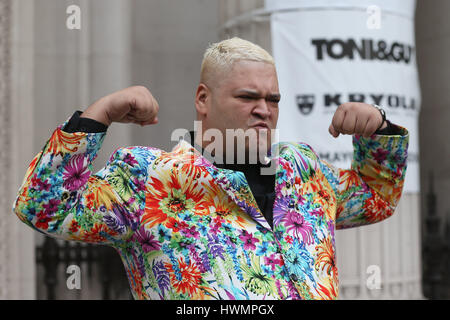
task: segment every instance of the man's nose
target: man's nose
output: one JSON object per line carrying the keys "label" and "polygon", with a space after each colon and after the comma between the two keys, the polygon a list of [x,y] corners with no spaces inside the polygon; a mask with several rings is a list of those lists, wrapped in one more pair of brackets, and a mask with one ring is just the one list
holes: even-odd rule
{"label": "man's nose", "polygon": [[252,113],[264,119],[269,117],[270,115],[270,111],[269,106],[266,100],[267,99],[262,98],[257,100],[257,103],[254,108],[253,107]]}

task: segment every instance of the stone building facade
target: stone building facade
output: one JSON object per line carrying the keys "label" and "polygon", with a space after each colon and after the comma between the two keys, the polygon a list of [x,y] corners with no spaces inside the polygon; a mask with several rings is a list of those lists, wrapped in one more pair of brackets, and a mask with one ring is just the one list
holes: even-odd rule
{"label": "stone building facade", "polygon": [[[72,115],[75,110],[81,110],[100,97],[125,87],[138,84],[147,86],[160,102],[160,125],[143,129],[117,124],[109,130],[101,153],[95,162],[99,170],[116,147],[127,145],[148,145],[168,149],[172,147],[165,139],[174,129],[186,126],[186,121],[194,121],[193,103],[203,51],[209,43],[231,35],[237,35],[256,42],[271,52],[270,23],[265,17],[250,18],[264,5],[264,0],[134,0],[30,0],[24,1],[0,0],[0,299],[45,299],[47,295],[43,266],[36,263],[42,252],[44,238],[21,223],[11,212],[11,206],[29,161],[42,147],[55,127]],[[422,244],[426,236],[425,220],[427,209],[425,198],[427,175],[430,170],[434,172],[438,214],[443,222],[450,209],[450,203],[446,195],[450,190],[450,163],[435,160],[450,158],[450,147],[445,130],[450,120],[449,93],[445,86],[450,75],[446,50],[450,47],[448,10],[450,5],[446,0],[427,1],[419,0],[416,15],[418,60],[423,102],[420,119],[422,194],[404,194],[395,216],[377,225],[339,232],[337,238],[341,299],[422,299]],[[85,277],[88,266],[82,264],[82,290],[68,290],[65,285],[67,265],[59,263],[59,281],[55,288],[58,298],[77,299],[84,298],[101,299],[102,268]],[[67,7],[75,4],[81,8],[81,30],[71,30],[66,27]],[[380,266],[382,273],[382,289],[372,290],[367,288],[368,268],[371,264]],[[124,300],[129,297],[126,291],[113,296]],[[446,232],[447,249],[449,245],[448,229],[440,227],[440,232]],[[118,277],[119,289],[124,278]]]}

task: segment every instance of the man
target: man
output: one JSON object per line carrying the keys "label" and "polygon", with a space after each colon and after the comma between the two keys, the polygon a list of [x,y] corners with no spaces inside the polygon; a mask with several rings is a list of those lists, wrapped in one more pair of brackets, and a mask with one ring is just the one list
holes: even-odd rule
{"label": "man", "polygon": [[[121,255],[134,297],[138,299],[332,299],[338,296],[338,277],[335,252],[335,230],[378,222],[392,215],[401,195],[405,173],[408,136],[407,129],[389,123],[375,106],[359,103],[345,103],[337,109],[329,129],[331,135],[352,134],[355,152],[351,170],[338,169],[319,159],[311,147],[302,143],[279,143],[272,146],[268,162],[260,159],[255,163],[236,163],[236,148],[226,149],[231,139],[226,129],[256,132],[255,138],[245,140],[243,151],[247,156],[267,148],[274,138],[270,129],[276,129],[280,96],[273,58],[260,47],[237,37],[212,45],[205,54],[195,101],[196,112],[205,134],[198,133],[191,143],[183,140],[170,152],[148,147],[122,148],[114,152],[106,166],[94,175],[90,169],[109,126],[114,122],[128,122],[143,125],[157,124],[158,104],[149,91],[142,87],[131,87],[100,99],[83,112],[76,112],[71,119],[58,127],[43,149],[31,162],[13,209],[23,222],[52,237],[112,245]],[[212,151],[208,148],[206,133],[209,129],[221,133],[223,138]],[[214,163],[202,156],[203,151],[211,151]],[[270,174],[260,174],[273,165],[276,169]]]}

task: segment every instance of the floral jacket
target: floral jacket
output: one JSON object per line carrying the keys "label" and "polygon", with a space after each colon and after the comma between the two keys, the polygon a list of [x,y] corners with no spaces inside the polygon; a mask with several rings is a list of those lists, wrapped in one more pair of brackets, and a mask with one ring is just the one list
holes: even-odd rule
{"label": "floral jacket", "polygon": [[401,195],[406,168],[408,131],[400,127],[402,134],[390,136],[374,135],[369,139],[354,135],[354,159],[350,170],[338,169],[320,159],[310,146],[302,143],[280,143],[273,146],[271,158],[277,164],[275,184],[276,195],[273,212],[273,230],[260,211],[242,172],[216,168],[184,139],[170,153],[156,148],[138,146],[118,149],[112,155],[106,166],[96,174],[92,173],[92,165],[106,133],[67,133],[61,130],[65,123],[57,128],[43,149],[31,162],[14,205],[15,214],[26,224],[39,231],[56,238],[109,245],[115,248],[122,258],[133,294],[136,299],[332,299],[338,296],[338,274],[335,249],[335,230],[375,223],[392,215]]}

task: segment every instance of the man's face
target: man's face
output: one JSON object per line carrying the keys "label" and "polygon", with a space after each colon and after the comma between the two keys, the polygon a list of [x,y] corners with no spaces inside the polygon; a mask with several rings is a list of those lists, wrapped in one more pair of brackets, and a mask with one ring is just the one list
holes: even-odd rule
{"label": "man's face", "polygon": [[[276,128],[278,117],[278,104],[280,96],[276,71],[274,66],[268,63],[251,61],[239,61],[234,64],[232,68],[217,81],[215,85],[210,88],[209,98],[206,109],[207,111],[203,116],[202,122],[203,130],[211,128],[215,128],[221,131],[223,135],[225,144],[227,129],[242,129],[248,133],[253,132],[258,141],[248,141],[251,139],[245,139],[245,152],[249,153],[249,146],[255,147],[255,143],[259,149],[267,150],[271,144],[271,130]],[[242,150],[239,145],[237,153]]]}

